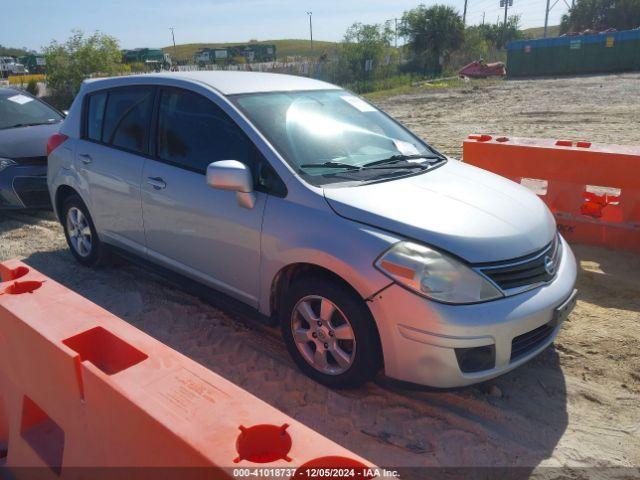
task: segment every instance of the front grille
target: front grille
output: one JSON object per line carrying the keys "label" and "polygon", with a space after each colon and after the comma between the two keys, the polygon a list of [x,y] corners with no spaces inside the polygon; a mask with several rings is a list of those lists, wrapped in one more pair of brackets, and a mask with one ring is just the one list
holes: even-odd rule
{"label": "front grille", "polygon": [[511,261],[502,262],[498,264],[478,267],[478,270],[490,279],[503,290],[530,288],[548,282],[554,278],[560,259],[561,252],[560,243],[557,236],[554,241],[541,250],[525,257]]}
{"label": "front grille", "polygon": [[41,165],[47,165],[47,156],[37,156],[33,157],[26,157],[12,158],[17,164],[22,166]]}
{"label": "front grille", "polygon": [[46,177],[16,177],[13,181],[13,188],[22,203],[28,208],[48,208],[51,204],[47,184]]}
{"label": "front grille", "polygon": [[554,325],[549,323],[516,337],[512,340],[512,344],[510,361],[512,362],[524,356],[537,348],[542,344],[550,337],[554,330]]}

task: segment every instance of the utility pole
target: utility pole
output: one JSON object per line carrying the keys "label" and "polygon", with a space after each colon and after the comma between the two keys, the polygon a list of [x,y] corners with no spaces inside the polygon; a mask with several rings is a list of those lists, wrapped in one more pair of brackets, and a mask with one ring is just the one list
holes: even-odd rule
{"label": "utility pole", "polygon": [[550,0],[546,0],[545,18],[544,25],[544,29],[543,38],[547,38],[548,26],[548,21],[550,6]]}
{"label": "utility pole", "polygon": [[310,37],[310,41],[311,49],[313,52],[313,39],[312,20],[312,12],[310,11],[308,11],[306,12],[309,17],[309,21]]}
{"label": "utility pole", "polygon": [[502,38],[504,46],[506,46],[506,32],[507,28],[508,12],[508,8],[509,6],[513,6],[513,0],[500,0],[500,7],[504,7],[504,14],[503,29]]}
{"label": "utility pole", "polygon": [[504,5],[504,19],[503,26],[506,31],[506,28],[508,16],[508,9],[510,2],[512,6],[512,0],[501,0],[501,7],[503,3]]}
{"label": "utility pole", "polygon": [[174,31],[174,27],[170,27],[169,29],[171,30],[173,43],[174,57],[176,58],[176,62],[177,60],[176,47]]}
{"label": "utility pole", "polygon": [[464,1],[463,18],[463,24],[466,28],[466,22],[467,6],[468,0],[466,0]]}
{"label": "utility pole", "polygon": [[483,11],[482,18],[482,24],[484,27],[485,21],[485,16],[486,12]]}
{"label": "utility pole", "polygon": [[398,45],[398,19],[396,18],[394,18],[395,32],[395,48],[397,51]]}
{"label": "utility pole", "polygon": [[[556,5],[559,1],[560,0],[555,0],[553,4],[550,5],[550,0],[546,0],[545,18],[544,29],[544,33],[543,35],[545,39],[547,37],[548,29],[548,21],[549,13]],[[575,5],[575,0],[572,0],[572,3],[570,7],[567,1],[568,0],[564,0],[564,2],[567,6],[569,9],[573,9]]]}

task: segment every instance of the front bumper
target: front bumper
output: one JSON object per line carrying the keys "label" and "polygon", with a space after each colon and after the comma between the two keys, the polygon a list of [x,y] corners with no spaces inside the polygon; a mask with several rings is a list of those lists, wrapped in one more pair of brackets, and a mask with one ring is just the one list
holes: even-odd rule
{"label": "front bumper", "polygon": [[51,208],[51,203],[47,185],[47,165],[14,165],[5,169],[0,172],[0,209],[16,209],[31,208],[35,209],[46,208]]}
{"label": "front bumper", "polygon": [[[562,322],[553,325],[554,310],[568,300],[574,290],[577,272],[575,257],[563,238],[563,254],[556,276],[552,282],[533,290],[499,300],[471,305],[446,305],[423,298],[395,284],[378,294],[369,304],[379,330],[383,350],[386,375],[399,380],[442,388],[463,386],[483,381],[505,373],[530,360],[552,343],[560,328]],[[470,372],[461,370],[455,350],[488,346],[494,355],[491,368]],[[528,333],[539,339],[532,347],[512,357],[512,346],[522,345],[521,339],[527,340]],[[543,338],[536,332],[544,332]]]}

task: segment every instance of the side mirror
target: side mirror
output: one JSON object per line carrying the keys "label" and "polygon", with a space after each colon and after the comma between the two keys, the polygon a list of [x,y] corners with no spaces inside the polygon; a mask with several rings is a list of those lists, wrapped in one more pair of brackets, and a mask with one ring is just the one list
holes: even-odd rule
{"label": "side mirror", "polygon": [[209,187],[217,189],[235,191],[238,203],[241,207],[248,208],[253,208],[255,204],[255,194],[253,191],[253,177],[248,167],[244,164],[235,160],[224,160],[213,162],[208,165],[206,176],[207,183]]}

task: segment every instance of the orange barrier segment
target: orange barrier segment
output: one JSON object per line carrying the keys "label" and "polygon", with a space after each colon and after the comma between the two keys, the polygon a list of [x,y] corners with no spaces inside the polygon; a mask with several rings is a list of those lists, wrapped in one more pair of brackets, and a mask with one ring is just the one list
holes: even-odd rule
{"label": "orange barrier segment", "polygon": [[[368,462],[279,411],[232,383],[168,347],[72,291],[18,261],[9,261],[0,267],[4,282],[0,284],[0,459],[20,477],[20,466],[44,467],[52,478],[81,478],[82,474],[72,467],[210,467],[215,478],[231,478],[231,468],[280,467],[291,468],[337,457],[347,464],[370,465]],[[22,273],[17,280],[11,272]]]}
{"label": "orange barrier segment", "polygon": [[568,241],[640,252],[640,147],[599,144],[585,141],[581,142],[557,140],[498,137],[477,134],[469,136],[463,143],[463,162],[486,169],[529,187],[539,195],[556,217],[559,229]]}

